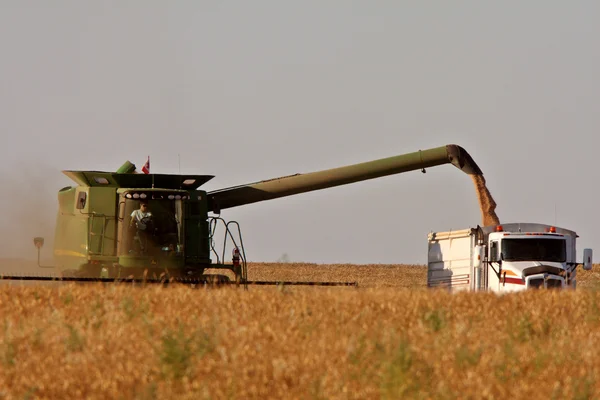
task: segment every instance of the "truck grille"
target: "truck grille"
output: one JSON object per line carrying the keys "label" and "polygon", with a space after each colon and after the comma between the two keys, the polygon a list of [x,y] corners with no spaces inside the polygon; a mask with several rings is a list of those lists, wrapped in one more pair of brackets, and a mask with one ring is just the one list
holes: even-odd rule
{"label": "truck grille", "polygon": [[546,286],[544,286],[544,279],[542,278],[537,278],[535,279],[531,279],[529,282],[529,288],[536,289],[543,288],[545,287],[549,289],[557,288],[561,288],[563,283],[559,280],[555,279],[547,279],[546,282]]}
{"label": "truck grille", "polygon": [[544,280],[540,278],[541,279],[533,279],[529,281],[529,287],[532,288],[536,289],[539,288],[543,288],[544,286]]}

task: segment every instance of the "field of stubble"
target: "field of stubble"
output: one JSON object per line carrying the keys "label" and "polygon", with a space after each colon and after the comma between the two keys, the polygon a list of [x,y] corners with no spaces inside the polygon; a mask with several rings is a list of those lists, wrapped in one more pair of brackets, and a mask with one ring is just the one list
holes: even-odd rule
{"label": "field of stubble", "polygon": [[579,290],[566,292],[538,291],[500,297],[484,293],[451,295],[425,289],[425,268],[418,266],[321,266],[305,264],[250,264],[248,273],[251,280],[317,280],[358,281],[360,288],[328,287],[251,287],[246,291],[230,288],[211,290],[149,287],[144,289],[125,286],[0,286],[0,398],[113,398],[142,399],[175,398],[296,398],[300,399],[370,398],[531,398],[591,398],[600,396],[600,293],[597,289],[600,265],[590,272],[579,271]]}

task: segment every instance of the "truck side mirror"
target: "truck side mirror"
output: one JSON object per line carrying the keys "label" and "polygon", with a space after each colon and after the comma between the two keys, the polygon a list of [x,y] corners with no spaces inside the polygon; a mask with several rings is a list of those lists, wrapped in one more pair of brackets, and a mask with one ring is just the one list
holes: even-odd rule
{"label": "truck side mirror", "polygon": [[583,269],[586,270],[591,270],[592,268],[592,257],[593,253],[592,249],[588,248],[585,248],[583,252]]}
{"label": "truck side mirror", "polygon": [[493,262],[497,261],[497,243],[498,242],[495,241],[491,242],[489,252],[489,260]]}

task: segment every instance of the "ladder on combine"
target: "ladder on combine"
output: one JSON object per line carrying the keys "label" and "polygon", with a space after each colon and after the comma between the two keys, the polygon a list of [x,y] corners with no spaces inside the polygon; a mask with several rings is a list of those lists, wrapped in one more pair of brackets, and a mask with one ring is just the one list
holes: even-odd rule
{"label": "ladder on combine", "polygon": [[[212,217],[209,217],[209,236],[211,252],[215,255],[217,264],[225,264],[225,257],[228,240],[229,238],[233,244],[232,253],[232,258],[233,266],[236,282],[243,284],[247,290],[248,279],[247,270],[247,261],[241,233],[241,229],[239,223],[236,221],[232,221],[226,222],[223,218],[216,216]],[[215,247],[215,234],[220,222],[225,230],[224,234],[222,251],[221,256]],[[237,241],[229,226],[234,225],[237,229]]]}

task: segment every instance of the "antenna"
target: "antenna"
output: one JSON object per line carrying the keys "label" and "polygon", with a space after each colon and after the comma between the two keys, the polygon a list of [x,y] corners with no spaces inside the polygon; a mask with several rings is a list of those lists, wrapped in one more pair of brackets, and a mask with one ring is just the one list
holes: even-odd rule
{"label": "antenna", "polygon": [[556,227],[557,222],[556,221],[556,201],[554,204],[554,224]]}
{"label": "antenna", "polygon": [[179,172],[180,178],[179,176],[180,182],[180,191],[182,188],[182,184],[183,184],[181,176],[181,164],[180,155],[178,152],[178,164]]}

